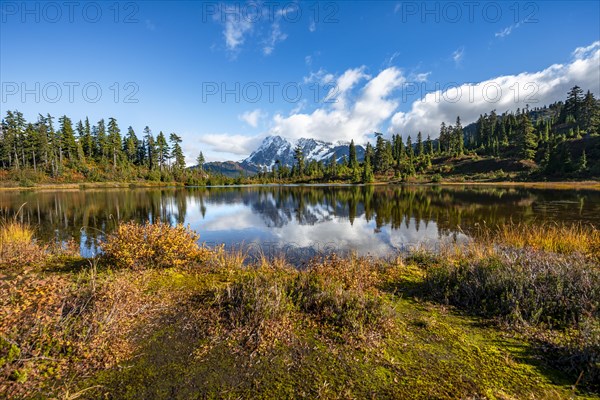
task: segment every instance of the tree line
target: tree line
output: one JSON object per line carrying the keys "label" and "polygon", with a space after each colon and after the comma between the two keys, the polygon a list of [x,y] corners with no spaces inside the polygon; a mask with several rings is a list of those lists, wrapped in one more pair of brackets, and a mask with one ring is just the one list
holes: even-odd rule
{"label": "tree line", "polygon": [[433,141],[429,135],[424,141],[421,131],[417,133],[415,142],[409,134],[404,142],[401,134],[393,134],[388,141],[381,133],[375,132],[375,147],[367,142],[364,162],[358,164],[353,140],[349,146],[349,158],[343,157],[340,166],[335,161],[335,154],[329,164],[313,161],[306,163],[300,147],[295,148],[295,166],[290,170],[280,167],[278,172],[279,176],[300,178],[304,177],[313,178],[325,177],[331,179],[346,178],[356,182],[373,182],[375,175],[393,175],[399,178],[411,177],[430,171],[433,159],[446,158],[460,158],[464,156],[477,156],[514,159],[535,162],[544,175],[558,175],[590,172],[591,161],[595,167],[591,172],[599,175],[600,148],[596,150],[591,160],[585,149],[574,155],[573,142],[579,139],[590,138],[600,135],[600,103],[589,90],[585,95],[580,87],[575,86],[568,92],[566,101],[560,101],[544,107],[532,109],[526,108],[498,115],[495,110],[480,116],[476,123],[465,130],[458,115],[453,125],[441,122],[439,137]]}
{"label": "tree line", "polygon": [[130,125],[123,135],[115,118],[103,119],[91,125],[88,118],[75,124],[65,115],[59,118],[56,125],[54,116],[40,114],[35,122],[27,122],[20,111],[8,111],[0,126],[0,166],[18,180],[42,181],[45,177],[68,180],[106,180],[125,181],[129,180],[178,181],[190,184],[313,181],[330,181],[373,182],[376,176],[404,178],[432,172],[432,160],[443,158],[479,157],[508,158],[534,163],[543,174],[561,176],[578,173],[600,174],[600,148],[587,155],[585,143],[578,147],[574,145],[576,141],[600,136],[600,103],[589,90],[585,93],[576,85],[568,92],[566,100],[539,108],[526,108],[500,114],[494,110],[479,117],[476,123],[463,128],[460,116],[451,124],[441,123],[439,137],[434,140],[418,131],[415,142],[409,134],[404,142],[401,134],[394,134],[387,140],[382,133],[375,133],[375,144],[366,143],[364,161],[359,162],[354,141],[350,142],[347,155],[340,158],[334,153],[328,161],[307,160],[299,145],[294,151],[294,164],[290,167],[276,160],[274,168],[261,170],[252,178],[231,179],[216,175],[209,176],[203,169],[205,159],[201,152],[197,158],[197,168],[186,168],[181,137],[175,133],[165,135],[161,130],[156,137],[147,125],[139,137]]}
{"label": "tree line", "polygon": [[88,118],[75,124],[65,114],[57,119],[49,114],[45,115],[39,114],[36,121],[28,122],[20,111],[8,111],[0,126],[0,164],[4,170],[9,170],[17,173],[27,171],[30,177],[39,178],[45,176],[53,178],[71,177],[78,174],[89,180],[103,180],[110,179],[119,180],[136,179],[159,180],[179,180],[184,176],[186,168],[181,137],[175,133],[171,133],[167,136],[161,131],[156,137],[147,125],[140,138],[130,125],[123,135],[115,118],[103,119],[92,125]]}

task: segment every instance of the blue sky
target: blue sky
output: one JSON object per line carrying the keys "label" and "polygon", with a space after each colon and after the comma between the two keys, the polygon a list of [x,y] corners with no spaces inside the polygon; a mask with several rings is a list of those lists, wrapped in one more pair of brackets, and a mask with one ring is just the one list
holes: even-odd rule
{"label": "blue sky", "polygon": [[419,129],[435,138],[440,122],[452,122],[459,114],[466,124],[483,112],[513,110],[526,104],[534,106],[561,99],[573,83],[600,95],[600,2],[343,2],[128,2],[28,3],[3,1],[0,30],[0,79],[2,83],[1,111],[19,109],[31,120],[39,113],[65,114],[76,120],[89,116],[91,123],[114,115],[124,132],[130,124],[139,135],[147,124],[154,132],[179,133],[183,138],[189,165],[201,149],[209,160],[243,159],[266,135],[279,134],[288,138],[311,137],[330,141],[354,139],[364,143],[373,131],[415,136]]}

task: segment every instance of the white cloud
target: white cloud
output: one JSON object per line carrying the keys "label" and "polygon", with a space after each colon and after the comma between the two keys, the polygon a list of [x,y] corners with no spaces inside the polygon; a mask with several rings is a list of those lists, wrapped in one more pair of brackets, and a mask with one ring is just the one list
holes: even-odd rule
{"label": "white cloud", "polygon": [[453,122],[459,114],[464,125],[475,121],[480,115],[495,109],[499,112],[511,111],[527,106],[543,106],[565,98],[567,92],[572,86],[576,85],[600,95],[600,76],[598,72],[600,65],[600,41],[589,46],[578,48],[573,53],[573,60],[566,64],[556,64],[537,72],[526,72],[516,75],[499,76],[479,83],[467,83],[444,91],[440,90],[426,94],[422,99],[414,102],[410,111],[397,113],[392,117],[389,133],[401,133],[405,137],[420,131],[425,135],[429,134],[437,138],[441,121]]}
{"label": "white cloud", "polygon": [[[311,71],[309,75],[303,78],[303,83],[305,84],[314,83],[318,83],[323,85],[328,84],[334,81],[335,77],[333,74],[329,73],[324,69],[320,68],[317,72]],[[312,58],[310,58],[310,59],[312,63]],[[310,55],[306,57],[311,57]]]}
{"label": "white cloud", "polygon": [[246,123],[250,126],[254,128],[257,128],[259,123],[261,119],[265,117],[265,115],[260,109],[256,109],[252,111],[250,111],[244,112],[244,113],[238,116],[238,118]]}
{"label": "white cloud", "polygon": [[270,33],[269,37],[264,41],[263,54],[266,55],[270,55],[273,51],[276,45],[281,42],[287,39],[287,35],[281,31],[280,22],[281,16],[276,16],[275,20],[271,26]]}
{"label": "white cloud", "polygon": [[316,30],[316,23],[314,19],[312,19],[309,25],[309,28],[308,28],[310,32],[315,32]]}
{"label": "white cloud", "polygon": [[308,66],[312,65],[312,57],[311,55],[307,55],[306,57],[305,55],[305,64]]}
{"label": "white cloud", "polygon": [[203,145],[195,147],[202,147],[208,154],[221,155],[220,157],[216,157],[213,159],[217,160],[232,159],[230,158],[223,158],[223,155],[234,155],[240,158],[239,156],[246,156],[256,149],[264,137],[264,135],[250,136],[235,134],[224,134],[205,134],[198,137],[198,141]]}
{"label": "white cloud", "polygon": [[574,50],[572,54],[572,56],[576,59],[582,59],[587,58],[593,55],[594,52],[597,52],[600,47],[600,41],[597,41],[586,47],[579,47]]}
{"label": "white cloud", "polygon": [[425,82],[427,81],[429,76],[431,73],[432,72],[428,72],[424,73],[418,73],[410,76],[410,80],[420,83]]}
{"label": "white cloud", "polygon": [[[453,123],[458,115],[465,125],[475,121],[480,115],[495,109],[500,113],[525,107],[527,103],[532,107],[546,105],[565,98],[568,91],[575,84],[600,96],[600,41],[588,46],[575,49],[570,62],[563,64],[554,64],[540,71],[500,76],[476,83],[467,83],[445,90],[438,90],[425,94],[405,111],[398,112],[402,99],[397,93],[408,81],[415,82],[428,80],[429,73],[411,74],[406,78],[400,69],[391,66],[374,76],[368,75],[364,66],[347,70],[338,76],[321,69],[304,78],[304,83],[335,84],[335,92],[329,92],[331,102],[318,104],[316,108],[304,99],[296,104],[289,113],[276,113],[269,123],[269,128],[255,136],[220,134],[202,135],[197,142],[189,145],[186,154],[194,158],[200,148],[210,160],[240,159],[251,153],[266,135],[279,135],[293,140],[301,137],[318,139],[333,142],[354,140],[358,143],[364,143],[373,132],[387,129],[388,133],[399,133],[405,136],[414,135],[419,131],[434,138],[438,136],[441,122]],[[267,117],[259,110],[252,110],[240,115],[240,119],[252,126],[259,126],[261,119]]]}
{"label": "white cloud", "polygon": [[392,66],[392,65],[394,61],[400,54],[399,52],[394,52],[389,58],[387,61],[386,66]]}
{"label": "white cloud", "polygon": [[459,48],[452,53],[452,58],[456,66],[460,65],[461,62],[464,56],[464,46]]}
{"label": "white cloud", "polygon": [[498,37],[503,38],[510,35],[512,32],[514,30],[520,27],[523,22],[522,21],[511,25],[498,32],[495,33],[495,37]]}
{"label": "white cloud", "polygon": [[[285,12],[281,10],[272,15],[269,14],[270,7],[259,8],[263,14],[254,15],[250,15],[242,8],[221,3],[220,6],[221,10],[212,17],[214,21],[223,25],[223,36],[225,40],[226,50],[235,58],[249,36],[253,36],[255,44],[260,46],[262,53],[266,56],[271,55],[277,44],[282,42],[288,38],[287,34],[282,31],[281,24],[281,19],[285,16]],[[270,23],[267,28],[263,26]]]}
{"label": "white cloud", "polygon": [[512,32],[524,24],[528,23],[529,22],[537,22],[537,18],[536,20],[534,16],[533,18],[527,18],[521,21],[515,23],[505,28],[500,31],[495,33],[495,37],[498,37],[503,38],[510,35]]}
{"label": "white cloud", "polygon": [[[393,67],[383,70],[377,76],[372,77],[365,73],[365,66],[347,70],[335,80],[336,84],[335,102],[326,104],[318,108],[311,113],[296,113],[286,117],[280,114],[275,115],[273,119],[273,125],[268,133],[272,135],[280,135],[293,140],[302,137],[319,139],[333,142],[341,140],[346,141],[353,139],[359,142],[364,142],[373,131],[379,129],[382,123],[390,118],[400,102],[391,98],[392,93],[405,81],[400,70]],[[362,88],[358,88],[358,84],[364,80],[368,81]],[[352,96],[355,88],[358,92],[356,96]]]}
{"label": "white cloud", "polygon": [[252,23],[247,19],[239,15],[228,13],[225,17],[224,29],[223,33],[227,49],[231,51],[236,51],[245,41],[245,36],[252,31],[253,27]]}

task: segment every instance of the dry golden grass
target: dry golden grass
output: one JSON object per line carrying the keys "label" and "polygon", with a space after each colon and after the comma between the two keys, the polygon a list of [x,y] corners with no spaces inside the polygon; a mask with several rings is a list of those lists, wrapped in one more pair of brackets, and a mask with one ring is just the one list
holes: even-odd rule
{"label": "dry golden grass", "polygon": [[529,248],[563,254],[581,253],[585,255],[600,259],[600,231],[591,225],[581,224],[569,224],[545,223],[536,225],[526,224],[506,224],[483,232],[478,236],[479,242],[496,244],[521,248]]}
{"label": "dry golden grass", "polygon": [[14,220],[0,222],[0,268],[5,267],[16,267],[39,262],[44,258],[46,248],[36,243],[34,239],[34,232],[30,227]]}

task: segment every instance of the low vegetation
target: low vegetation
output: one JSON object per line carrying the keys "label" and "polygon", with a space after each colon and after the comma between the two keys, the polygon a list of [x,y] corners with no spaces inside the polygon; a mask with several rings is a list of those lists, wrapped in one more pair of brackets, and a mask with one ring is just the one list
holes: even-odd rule
{"label": "low vegetation", "polygon": [[484,229],[481,231],[482,235],[480,238],[482,242],[493,243],[520,248],[530,248],[543,251],[564,254],[580,253],[585,256],[596,257],[600,254],[600,231],[592,226],[584,224],[572,224],[568,225],[555,223],[548,223],[532,225],[514,224],[506,224],[490,229]]}
{"label": "low vegetation", "polygon": [[[597,231],[592,227],[556,227],[550,241],[541,241],[541,232],[514,225],[488,240],[484,234],[472,242],[435,253],[417,252],[388,259],[331,256],[313,259],[301,270],[281,259],[246,259],[242,253],[198,247],[196,234],[183,227],[159,223],[142,225],[124,224],[103,243],[104,256],[90,260],[64,254],[33,263],[4,264],[0,272],[0,392],[12,398],[47,397],[72,398],[189,398],[193,397],[262,398],[286,397],[357,398],[567,398],[578,395],[594,396],[600,392],[600,270],[598,266]],[[29,237],[33,254],[48,253]]]}
{"label": "low vegetation", "polygon": [[180,224],[174,227],[160,221],[150,224],[141,225],[134,222],[123,223],[118,226],[114,233],[110,234],[103,244],[104,255],[108,263],[118,268],[142,269],[156,267],[172,267],[183,266],[198,257],[200,253],[197,243],[199,235]]}
{"label": "low vegetation", "polygon": [[44,259],[46,247],[35,242],[33,229],[17,220],[18,213],[14,218],[0,220],[0,268],[11,267],[20,267],[37,263]]}

